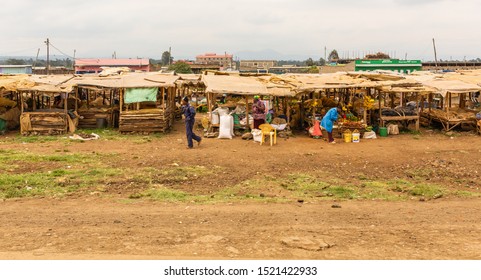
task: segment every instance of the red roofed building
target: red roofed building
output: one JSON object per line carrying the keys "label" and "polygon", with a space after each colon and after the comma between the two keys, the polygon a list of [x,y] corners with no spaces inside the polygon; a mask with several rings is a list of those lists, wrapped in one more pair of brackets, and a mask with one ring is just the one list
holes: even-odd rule
{"label": "red roofed building", "polygon": [[149,72],[150,68],[149,59],[75,59],[75,74],[94,73],[98,73],[102,71],[100,67],[127,67],[134,71],[138,71]]}
{"label": "red roofed building", "polygon": [[196,63],[199,64],[213,64],[222,66],[224,68],[231,68],[236,66],[233,62],[233,55],[231,54],[221,54],[211,53],[207,53],[205,54],[196,56]]}

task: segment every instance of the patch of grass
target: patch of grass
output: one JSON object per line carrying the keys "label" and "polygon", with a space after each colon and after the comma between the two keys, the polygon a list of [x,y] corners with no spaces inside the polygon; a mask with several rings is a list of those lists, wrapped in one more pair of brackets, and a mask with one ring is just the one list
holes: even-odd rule
{"label": "patch of grass", "polygon": [[361,188],[359,192],[359,197],[363,199],[392,201],[406,199],[406,188],[409,183],[405,181],[400,180],[380,181],[371,180],[362,184]]}
{"label": "patch of grass", "polygon": [[96,161],[92,155],[80,154],[66,154],[44,155],[34,153],[17,151],[11,150],[0,150],[0,162],[6,163],[23,162],[37,163],[40,162],[53,162],[76,163],[87,163],[91,162]]}
{"label": "patch of grass", "polygon": [[454,191],[453,194],[454,195],[458,197],[464,198],[473,197],[481,197],[481,193],[467,191],[463,191],[459,190],[458,191]]}
{"label": "patch of grass", "polygon": [[110,128],[108,129],[80,129],[75,132],[78,134],[80,133],[85,134],[89,134],[94,133],[100,136],[100,140],[108,140],[112,141],[125,140],[132,141],[138,144],[147,143],[152,141],[152,139],[159,139],[164,137],[165,133],[153,133],[148,135],[136,134],[124,134],[120,133],[117,129]]}
{"label": "patch of grass", "polygon": [[156,200],[174,202],[183,202],[191,200],[193,198],[188,193],[178,190],[170,189],[165,187],[161,185],[160,185],[143,192],[133,195],[132,194],[130,198],[134,198],[147,197],[151,199]]}
{"label": "patch of grass", "polygon": [[210,169],[204,166],[198,166],[175,166],[164,169],[158,170],[155,169],[145,170],[144,171],[148,177],[152,179],[154,183],[171,183],[182,182],[186,181],[190,179],[194,179],[211,174],[215,171],[212,169]]}
{"label": "patch of grass", "polygon": [[6,198],[40,196],[56,197],[66,195],[64,194],[75,192],[85,188],[93,188],[101,184],[120,172],[122,170],[111,168],[100,167],[96,168],[64,169],[56,169],[52,171],[31,172],[18,174],[0,174],[0,198]]}
{"label": "patch of grass", "polygon": [[416,184],[409,189],[409,194],[410,194],[414,196],[420,196],[430,198],[437,198],[441,197],[447,193],[445,189],[435,185],[431,184]]}
{"label": "patch of grass", "polygon": [[348,186],[330,186],[323,192],[326,194],[330,197],[336,198],[347,199],[353,199],[357,197],[358,197],[358,195],[356,191],[352,188]]}
{"label": "patch of grass", "polygon": [[20,136],[12,138],[12,142],[23,143],[42,143],[51,142],[64,141],[67,139],[65,135],[56,135],[52,136],[43,135],[39,136]]}

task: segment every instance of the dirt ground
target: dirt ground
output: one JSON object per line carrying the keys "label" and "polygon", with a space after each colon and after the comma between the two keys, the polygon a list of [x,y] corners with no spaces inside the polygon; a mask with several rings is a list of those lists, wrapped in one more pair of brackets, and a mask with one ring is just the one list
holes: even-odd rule
{"label": "dirt ground", "polygon": [[[249,199],[210,203],[156,201],[148,199],[129,200],[129,195],[136,192],[128,183],[112,185],[104,194],[85,192],[63,197],[38,197],[3,199],[0,203],[0,259],[477,259],[481,259],[481,198],[480,193],[481,137],[467,133],[457,133],[449,136],[433,131],[425,131],[421,134],[404,134],[376,140],[364,140],[359,143],[340,143],[333,145],[301,135],[287,139],[278,139],[278,144],[272,147],[242,140],[238,137],[232,140],[204,139],[201,146],[187,150],[182,127],[178,126],[171,133],[139,143],[124,139],[69,143],[68,150],[82,154],[98,153],[115,154],[115,159],[107,164],[134,172],[143,167],[161,168],[172,165],[185,166],[201,165],[214,172],[208,175],[179,182],[163,182],[171,188],[201,195],[213,194],[223,188],[267,175],[279,179],[289,173],[306,173],[332,180],[338,178],[358,184],[365,178],[372,180],[422,180],[440,185],[449,190],[448,194],[437,197],[414,196],[404,200],[311,198],[296,199],[292,197],[277,202]],[[63,142],[25,143],[18,141],[4,141],[0,148],[44,154],[64,148]],[[261,196],[282,198],[282,194],[267,187]],[[469,196],[456,195],[457,191],[470,192]],[[13,134],[0,137],[19,137]]]}

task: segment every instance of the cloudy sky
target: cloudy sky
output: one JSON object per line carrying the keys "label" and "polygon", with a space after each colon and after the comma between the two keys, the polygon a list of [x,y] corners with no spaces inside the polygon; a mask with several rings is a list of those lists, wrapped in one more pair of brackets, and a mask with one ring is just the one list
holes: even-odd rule
{"label": "cloudy sky", "polygon": [[174,0],[16,0],[3,2],[0,9],[0,56],[35,56],[38,48],[46,53],[45,39],[49,38],[54,47],[50,50],[53,56],[60,56],[62,52],[72,56],[76,49],[76,57],[111,57],[114,50],[120,58],[137,57],[160,58],[162,53],[170,47],[175,58],[193,58],[198,54],[207,52],[232,53],[241,59],[258,54],[278,53],[286,58],[308,56],[317,59],[324,56],[324,48],[337,50],[341,56],[356,56],[375,51],[385,51],[400,58],[434,60],[432,38],[436,40],[438,55],[441,59],[468,59],[481,57],[481,0],[306,0]]}

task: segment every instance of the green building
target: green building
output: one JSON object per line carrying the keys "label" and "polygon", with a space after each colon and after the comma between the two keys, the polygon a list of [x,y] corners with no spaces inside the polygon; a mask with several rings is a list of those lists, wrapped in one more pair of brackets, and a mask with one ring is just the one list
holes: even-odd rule
{"label": "green building", "polygon": [[409,73],[422,70],[422,64],[421,60],[410,60],[388,59],[382,59],[378,60],[355,60],[355,71],[367,71],[382,70],[386,70],[398,72],[403,73]]}

